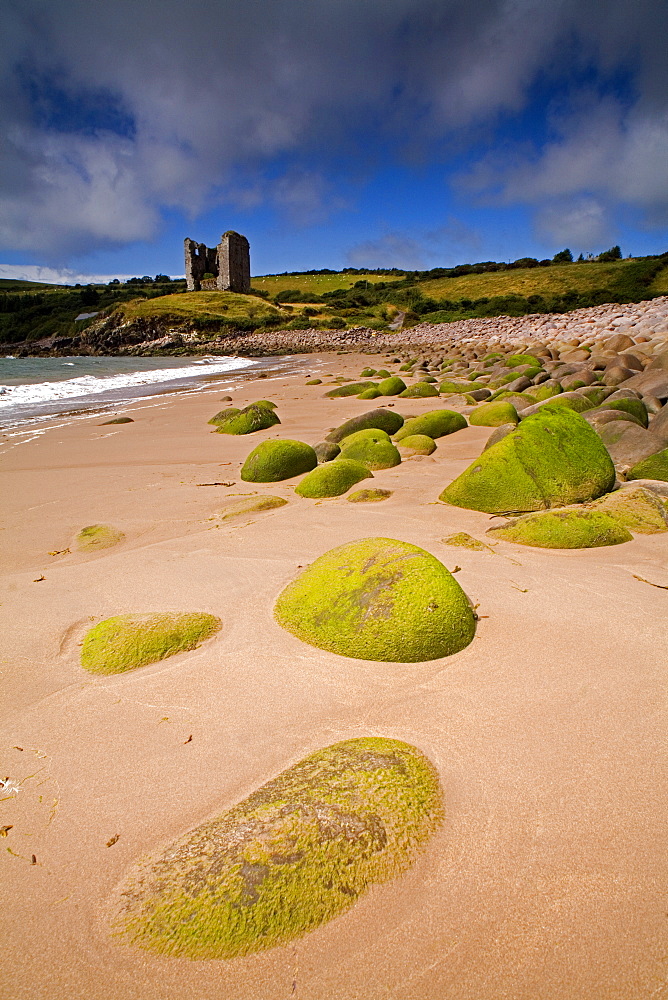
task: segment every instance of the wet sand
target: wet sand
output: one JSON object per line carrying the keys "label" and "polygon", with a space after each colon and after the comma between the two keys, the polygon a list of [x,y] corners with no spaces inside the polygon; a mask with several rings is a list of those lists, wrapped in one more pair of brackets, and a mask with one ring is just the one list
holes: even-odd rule
{"label": "wet sand", "polygon": [[[232,406],[267,397],[276,401],[282,425],[244,437],[215,434],[206,422],[223,405],[220,390],[164,397],[158,405],[127,407],[134,424],[103,426],[95,415],[50,430],[5,452],[2,593],[3,636],[0,771],[21,788],[0,801],[0,824],[12,827],[1,841],[3,936],[0,993],[9,1000],[285,1000],[538,1000],[643,1000],[664,995],[666,940],[666,684],[668,592],[634,578],[668,586],[668,537],[639,535],[624,545],[581,551],[547,551],[499,542],[493,554],[446,546],[441,539],[459,530],[483,539],[491,516],[437,503],[439,492],[480,453],[491,429],[473,426],[440,440],[432,457],[410,459],[362,484],[395,491],[381,504],[351,504],[343,497],[317,502],[293,495],[297,481],[252,485],[239,480],[240,464],[259,441],[283,435],[314,444],[343,419],[391,401],[405,417],[448,404],[434,400],[323,399],[326,386],[306,386],[304,373],[239,383]],[[313,750],[364,734],[396,738],[418,746],[440,770],[446,820],[412,869],[393,882],[373,887],[348,912],[289,945],[231,961],[193,961],[155,956],[119,943],[108,931],[113,891],[134,862],[227,808]],[[273,602],[300,567],[342,542],[375,535],[397,538],[422,546],[452,569],[480,615],[476,637],[464,651],[442,660],[413,664],[378,663],[337,656],[305,645],[273,622]],[[79,665],[80,642],[92,622],[127,611],[208,611],[224,621],[221,633],[198,649],[123,675],[92,678]],[[227,499],[253,493],[285,497],[288,505],[222,524],[214,518]],[[110,523],[127,535],[120,546],[90,554],[77,553],[71,543],[78,529],[93,523]],[[309,371],[357,375],[372,357],[310,355]]]}

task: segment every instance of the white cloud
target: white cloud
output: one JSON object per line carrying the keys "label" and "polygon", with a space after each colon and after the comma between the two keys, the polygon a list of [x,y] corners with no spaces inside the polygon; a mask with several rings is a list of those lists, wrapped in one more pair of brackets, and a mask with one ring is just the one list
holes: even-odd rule
{"label": "white cloud", "polygon": [[[59,285],[90,284],[105,284],[112,280],[117,279],[122,282],[136,275],[122,274],[96,274],[82,273],[72,269],[63,269],[33,265],[22,265],[0,264],[0,279],[23,280],[35,281]],[[170,277],[184,277],[182,275]]]}

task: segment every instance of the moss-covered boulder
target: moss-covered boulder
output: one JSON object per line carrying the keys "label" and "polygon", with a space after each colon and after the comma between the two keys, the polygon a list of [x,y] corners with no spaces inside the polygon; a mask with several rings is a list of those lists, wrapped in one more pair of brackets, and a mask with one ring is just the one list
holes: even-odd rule
{"label": "moss-covered boulder", "polygon": [[364,400],[367,399],[373,399],[378,398],[384,394],[376,387],[372,387],[361,392],[356,398]]}
{"label": "moss-covered boulder", "polygon": [[329,498],[344,495],[352,486],[366,478],[373,478],[371,471],[364,465],[359,462],[340,457],[333,461],[319,466],[307,474],[295,489],[297,494],[306,498],[315,499]]}
{"label": "moss-covered boulder", "polygon": [[558,549],[578,549],[613,545],[633,540],[630,532],[614,518],[603,511],[579,507],[570,507],[527,514],[508,522],[504,525],[488,529],[487,534],[491,537],[529,546]]}
{"label": "moss-covered boulder", "polygon": [[400,398],[409,398],[407,399],[417,398],[438,397],[439,393],[437,388],[433,385],[427,382],[419,381],[403,391],[399,395]]}
{"label": "moss-covered boulder", "polygon": [[560,383],[555,380],[549,380],[533,387],[532,388],[531,394],[538,403],[560,394],[563,391]]}
{"label": "moss-covered boulder", "polygon": [[401,439],[400,445],[403,452],[405,450],[414,454],[427,455],[431,455],[436,449],[436,444],[432,437],[424,434],[413,434]]}
{"label": "moss-covered boulder", "polygon": [[314,448],[319,464],[331,461],[339,456],[341,450],[338,444],[328,441],[323,441],[316,444]]}
{"label": "moss-covered boulder", "polygon": [[593,408],[594,404],[591,400],[577,392],[563,392],[545,401],[536,403],[521,412],[521,418],[531,416],[547,407],[561,407],[580,413]]}
{"label": "moss-covered boulder", "polygon": [[103,422],[98,426],[116,425],[121,424],[125,424],[129,423],[134,422],[133,418],[127,417],[118,417]]}
{"label": "moss-covered boulder", "polygon": [[542,411],[522,421],[515,430],[486,450],[440,494],[440,500],[460,507],[494,513],[535,511],[594,499],[612,489],[615,479],[614,465],[600,438],[580,415],[565,407],[544,407]]}
{"label": "moss-covered boulder", "polygon": [[665,502],[650,490],[630,484],[601,498],[592,505],[595,509],[602,510],[634,533],[651,534],[668,531],[668,509]]}
{"label": "moss-covered boulder", "polygon": [[359,415],[348,420],[326,435],[326,440],[337,444],[344,438],[360,430],[373,428],[385,431],[389,435],[395,434],[404,425],[404,418],[393,410],[382,407]]}
{"label": "moss-covered boulder", "polygon": [[623,411],[631,415],[644,427],[648,428],[648,411],[643,401],[636,398],[629,397],[627,398],[619,398],[613,401],[606,400],[599,405],[598,410],[613,410]]}
{"label": "moss-covered boulder", "polygon": [[326,398],[337,398],[349,396],[358,395],[364,391],[373,388],[377,388],[376,383],[368,381],[363,382],[351,382],[340,386],[325,393]]}
{"label": "moss-covered boulder", "polygon": [[177,653],[194,649],[207,639],[219,631],[222,626],[221,620],[210,614],[196,612],[180,614],[163,613],[119,616],[106,619],[89,630],[84,639],[81,655],[81,665],[90,673],[104,675],[120,673],[162,660]]}
{"label": "moss-covered boulder", "polygon": [[242,411],[237,407],[228,407],[216,413],[208,422],[208,424],[220,426],[228,421],[232,417],[237,415]]}
{"label": "moss-covered boulder", "polygon": [[78,550],[82,552],[89,552],[103,549],[111,547],[119,543],[124,540],[126,534],[112,526],[104,524],[97,524],[83,527],[76,536],[75,541],[75,545]]}
{"label": "moss-covered boulder", "polygon": [[490,448],[499,441],[515,430],[517,425],[514,423],[508,423],[506,424],[501,424],[493,430],[484,446],[483,451],[484,451]]}
{"label": "moss-covered boulder", "polygon": [[466,418],[459,412],[446,409],[429,411],[419,416],[407,419],[400,430],[394,434],[394,438],[397,443],[414,434],[423,434],[434,439],[453,433],[467,426]]}
{"label": "moss-covered boulder", "polygon": [[229,502],[217,513],[216,518],[222,521],[232,520],[238,517],[254,513],[262,512],[278,508],[285,505],[289,502],[282,497],[267,495],[259,495],[261,496],[245,497],[239,500]]}
{"label": "moss-covered boulder", "polygon": [[228,418],[216,428],[217,433],[237,435],[242,435],[265,429],[280,423],[280,419],[271,407],[265,405],[251,404],[238,413]]}
{"label": "moss-covered boulder", "polygon": [[361,371],[360,376],[362,378],[370,378],[377,374],[377,370],[370,367],[366,367]]}
{"label": "moss-covered boulder", "polygon": [[228,959],[288,943],[348,910],[371,885],[388,881],[406,870],[444,817],[439,776],[430,761],[415,746],[382,737],[361,737],[321,748],[287,769],[226,812],[202,824],[158,854],[136,864],[124,881],[112,926],[129,943],[154,953],[195,959]]}
{"label": "moss-covered boulder", "polygon": [[402,393],[406,388],[406,384],[403,379],[398,376],[391,376],[384,379],[378,384],[378,389],[381,395],[388,396],[393,396]]}
{"label": "moss-covered boulder", "polygon": [[352,658],[399,662],[419,662],[448,656],[465,648],[474,637],[475,618],[467,597],[455,579],[435,557],[414,545],[393,539],[374,537],[348,543],[327,552],[308,567],[280,595],[275,608],[275,618],[281,626],[310,645]]}
{"label": "moss-covered boulder", "polygon": [[518,413],[512,403],[504,401],[498,402],[484,403],[476,408],[469,416],[469,423],[473,426],[487,426],[496,427],[508,423],[518,424],[519,418]]}
{"label": "moss-covered boulder", "polygon": [[440,384],[439,391],[444,394],[465,393],[472,388],[468,380],[444,379]]}
{"label": "moss-covered boulder", "polygon": [[309,386],[316,385],[321,385],[322,383],[322,379],[316,378],[307,381],[305,384]]}
{"label": "moss-covered boulder", "polygon": [[664,481],[668,481],[668,449],[664,449],[636,463],[626,474],[626,478],[630,480],[637,479],[650,479]]}
{"label": "moss-covered boulder", "polygon": [[401,463],[401,455],[387,433],[378,429],[366,429],[358,431],[342,440],[340,444],[341,452],[341,458],[359,462],[372,471],[391,468]]}
{"label": "moss-covered boulder", "polygon": [[272,410],[277,409],[277,404],[273,401],[266,399],[263,399],[255,401],[249,405],[257,406],[266,407]]}
{"label": "moss-covered boulder", "polygon": [[249,454],[241,470],[241,480],[249,482],[276,482],[292,478],[314,469],[319,464],[315,450],[309,445],[299,441],[288,439],[277,439],[263,442]]}
{"label": "moss-covered boulder", "polygon": [[530,354],[519,354],[507,356],[503,363],[508,367],[514,368],[523,365],[528,365],[540,368],[541,366],[541,361],[537,356]]}
{"label": "moss-covered boulder", "polygon": [[393,491],[377,488],[379,489],[371,489],[359,490],[353,493],[347,498],[349,502],[357,503],[376,502],[385,500],[393,495]]}

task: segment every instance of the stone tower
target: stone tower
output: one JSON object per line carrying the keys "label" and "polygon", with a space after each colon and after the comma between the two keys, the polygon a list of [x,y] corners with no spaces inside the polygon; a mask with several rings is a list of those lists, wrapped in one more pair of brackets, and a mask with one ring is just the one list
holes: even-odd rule
{"label": "stone tower", "polygon": [[[250,266],[249,243],[245,237],[233,231],[227,231],[221,238],[221,242],[214,248],[209,248],[188,238],[184,242],[186,280],[188,291],[211,290],[230,291],[246,294],[250,293]],[[203,278],[206,273],[212,274],[214,278]]]}

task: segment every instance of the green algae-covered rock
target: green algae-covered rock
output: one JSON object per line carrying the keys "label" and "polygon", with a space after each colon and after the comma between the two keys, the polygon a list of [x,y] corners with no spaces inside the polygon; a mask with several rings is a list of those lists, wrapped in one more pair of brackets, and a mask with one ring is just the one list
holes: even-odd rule
{"label": "green algae-covered rock", "polygon": [[488,545],[484,543],[465,532],[458,532],[446,537],[442,539],[442,543],[452,546],[464,548],[474,551],[486,551],[495,554],[493,549]]}
{"label": "green algae-covered rock", "polygon": [[538,402],[522,411],[521,416],[523,418],[534,415],[547,407],[553,408],[558,407],[572,410],[573,412],[580,413],[594,408],[594,403],[589,399],[576,391],[564,392],[543,402]]}
{"label": "green algae-covered rock", "polygon": [[401,439],[400,445],[402,449],[406,449],[411,451],[415,454],[426,455],[431,455],[436,449],[436,444],[432,437],[424,434],[413,434]]}
{"label": "green algae-covered rock", "polygon": [[632,536],[626,528],[607,513],[589,508],[571,507],[526,514],[501,526],[488,529],[487,534],[492,537],[524,545],[544,548],[571,549],[598,547],[617,544],[632,540]]}
{"label": "green algae-covered rock", "polygon": [[421,381],[414,384],[400,393],[398,398],[417,398],[438,397],[439,393],[437,388],[433,385],[426,382]]}
{"label": "green algae-covered rock", "polygon": [[393,491],[382,489],[367,489],[363,490],[359,490],[351,494],[348,498],[348,502],[358,503],[373,502],[381,501],[387,499],[393,495]]}
{"label": "green algae-covered rock", "polygon": [[371,388],[377,388],[376,383],[368,381],[344,384],[325,393],[325,396],[329,398],[337,398],[355,395],[358,395],[364,391]]}
{"label": "green algae-covered rock", "polygon": [[348,436],[341,441],[340,446],[342,459],[349,459],[360,463],[373,471],[390,468],[400,464],[401,456],[387,433],[378,429],[365,429]]}
{"label": "green algae-covered rock", "polygon": [[339,496],[347,492],[352,486],[366,478],[373,478],[372,474],[367,467],[359,462],[340,457],[332,462],[319,466],[307,474],[295,489],[297,494],[306,498],[317,499]]}
{"label": "green algae-covered rock", "polygon": [[103,675],[120,673],[162,660],[177,653],[192,650],[221,629],[222,623],[216,616],[204,613],[187,613],[181,614],[157,613],[138,615],[124,615],[106,619],[89,630],[84,639],[81,655],[81,665],[91,673]]}
{"label": "green algae-covered rock", "polygon": [[493,513],[534,511],[594,499],[612,489],[615,479],[614,465],[600,438],[580,415],[565,407],[544,407],[540,412],[523,420],[515,430],[486,450],[456,479],[440,495],[441,500],[456,506]]}
{"label": "green algae-covered rock", "polygon": [[103,422],[97,426],[105,426],[110,425],[125,424],[129,423],[134,422],[133,418],[127,417],[118,417]]}
{"label": "green algae-covered rock", "polygon": [[273,401],[265,399],[255,401],[249,405],[266,407],[274,411],[277,407],[277,404]]}
{"label": "green algae-covered rock", "polygon": [[382,407],[359,415],[348,420],[326,435],[326,440],[337,444],[344,438],[360,430],[372,428],[383,430],[390,435],[394,434],[404,425],[404,418],[393,410]]}
{"label": "green algae-covered rock", "polygon": [[319,464],[331,461],[339,456],[341,450],[338,444],[328,441],[324,441],[316,444],[314,448]]}
{"label": "green algae-covered rock", "polygon": [[377,374],[377,370],[369,367],[367,367],[362,370],[360,374],[361,378],[370,378]]}
{"label": "green algae-covered rock", "polygon": [[365,390],[356,397],[359,399],[374,399],[379,397],[383,395],[379,388],[374,387]]}
{"label": "green algae-covered rock", "polygon": [[322,384],[322,379],[316,378],[307,381],[305,384],[310,386],[313,385],[318,385]]}
{"label": "green algae-covered rock", "polygon": [[211,425],[221,425],[223,424],[232,417],[235,416],[241,412],[240,408],[234,407],[227,407],[214,415],[207,423]]}
{"label": "green algae-covered rock", "polygon": [[646,406],[640,399],[634,398],[622,398],[611,401],[606,401],[601,403],[598,408],[600,410],[616,410],[623,411],[630,414],[638,420],[643,427],[648,428],[648,414]]}
{"label": "green algae-covered rock", "polygon": [[636,463],[626,474],[626,479],[651,479],[663,481],[668,481],[668,449],[664,449]]}
{"label": "green algae-covered rock", "polygon": [[281,626],[310,645],[353,658],[397,662],[420,662],[450,655],[462,650],[472,641],[475,630],[475,619],[467,597],[455,579],[435,557],[417,546],[396,539],[374,537],[348,543],[327,552],[308,567],[281,594],[275,606],[275,618]]}
{"label": "green algae-covered rock", "polygon": [[400,430],[394,434],[394,438],[397,443],[414,434],[423,434],[434,439],[450,434],[466,427],[467,423],[466,418],[459,412],[446,409],[429,411],[419,416],[407,419]]}
{"label": "green algae-covered rock", "polygon": [[465,393],[471,389],[470,383],[464,380],[460,381],[451,379],[445,379],[440,383],[439,390],[442,394]]}
{"label": "green algae-covered rock", "polygon": [[600,498],[591,507],[605,512],[634,533],[651,534],[668,531],[668,509],[656,494],[639,486],[627,485],[616,491]]}
{"label": "green algae-covered rock", "polygon": [[541,362],[539,358],[531,354],[520,354],[518,355],[511,355],[506,357],[503,362],[507,367],[516,367],[522,365],[528,365],[540,368],[541,366]]}
{"label": "green algae-covered rock", "polygon": [[268,405],[250,404],[238,413],[230,417],[217,427],[217,433],[237,435],[247,434],[279,424],[280,420],[274,411]]}
{"label": "green algae-covered rock", "polygon": [[348,910],[371,885],[386,882],[406,870],[442,820],[443,804],[438,775],[432,763],[413,745],[381,737],[363,737],[334,744],[311,753],[222,814],[208,820],[158,854],[136,864],[120,889],[113,927],[127,943],[155,953],[194,959],[228,959],[288,943]]}
{"label": "green algae-covered rock", "polygon": [[560,394],[563,391],[561,385],[554,380],[551,380],[532,387],[531,395],[535,398],[538,403]]}
{"label": "green algae-covered rock", "polygon": [[508,423],[518,423],[519,419],[518,413],[513,404],[505,401],[484,403],[478,407],[469,415],[469,423],[473,426],[487,426],[496,427]]}
{"label": "green algae-covered rock", "polygon": [[241,470],[241,480],[249,482],[276,482],[292,478],[317,467],[318,460],[315,450],[309,445],[299,441],[288,439],[278,439],[262,442],[249,454]]}
{"label": "green algae-covered rock", "polygon": [[229,520],[248,514],[261,512],[281,507],[289,503],[285,499],[277,496],[265,495],[263,496],[246,497],[236,501],[232,501],[225,505],[218,513],[216,517],[222,521]]}
{"label": "green algae-covered rock", "polygon": [[75,545],[78,550],[84,552],[88,552],[111,547],[119,543],[124,540],[126,534],[112,526],[103,524],[97,524],[83,527],[75,538]]}
{"label": "green algae-covered rock", "polygon": [[378,388],[381,395],[388,396],[398,395],[406,389],[406,384],[403,379],[398,376],[391,376],[384,379],[379,383]]}

